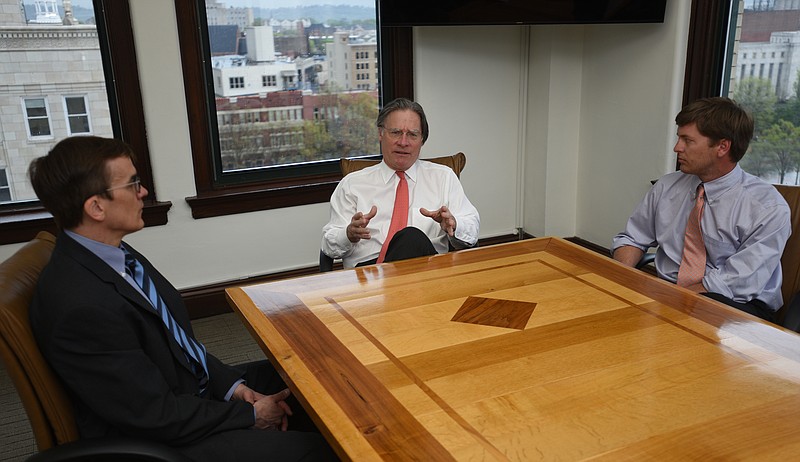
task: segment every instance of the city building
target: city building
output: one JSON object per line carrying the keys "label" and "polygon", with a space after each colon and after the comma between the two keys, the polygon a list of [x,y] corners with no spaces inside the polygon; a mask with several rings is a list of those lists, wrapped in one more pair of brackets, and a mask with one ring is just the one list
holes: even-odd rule
{"label": "city building", "polygon": [[241,29],[252,25],[254,21],[254,17],[252,8],[227,7],[224,3],[214,0],[206,0],[206,11],[207,21],[209,26],[216,25],[237,25]]}
{"label": "city building", "polygon": [[[75,24],[69,1],[59,2],[64,9],[59,10],[55,0],[29,2],[36,6],[34,17],[27,18],[23,4],[18,0],[0,0],[0,202],[34,200],[36,196],[28,180],[27,170],[31,160],[45,154],[55,142],[67,136],[76,135],[114,136],[107,99],[103,67],[96,26]],[[55,21],[53,15],[57,15],[61,20]]]}
{"label": "city building", "polygon": [[800,19],[800,0],[784,1],[777,0],[771,9],[745,10],[742,16],[741,33],[738,49],[736,66],[731,77],[733,81],[740,82],[748,78],[757,78],[769,80],[776,95],[782,101],[794,96],[794,89],[800,68]]}
{"label": "city building", "polygon": [[338,31],[334,33],[334,38],[326,47],[326,53],[328,64],[328,83],[333,91],[341,90],[345,91],[354,90],[371,90],[377,88],[379,79],[378,63],[377,37],[372,30],[369,34],[363,31],[359,33],[344,31]]}
{"label": "city building", "polygon": [[246,48],[246,55],[229,55],[212,57],[212,69],[214,77],[214,91],[217,96],[228,97],[263,94],[271,92],[293,90],[297,89],[299,85],[298,71],[294,62],[287,58],[278,59],[276,55],[272,28],[268,26],[253,26],[245,28]]}

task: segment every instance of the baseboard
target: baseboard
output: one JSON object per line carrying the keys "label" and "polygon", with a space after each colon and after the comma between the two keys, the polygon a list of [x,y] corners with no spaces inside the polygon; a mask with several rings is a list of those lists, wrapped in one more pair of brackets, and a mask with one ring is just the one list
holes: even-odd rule
{"label": "baseboard", "polygon": [[610,249],[591,242],[575,236],[566,238],[564,239],[573,243],[581,246],[588,249],[606,256],[612,255]]}
{"label": "baseboard", "polygon": [[[225,289],[230,287],[255,284],[315,274],[319,272],[318,265],[294,270],[260,275],[182,290],[181,294],[191,318],[196,319],[231,312],[225,296]],[[520,236],[515,234],[496,236],[479,240],[479,247],[520,240]],[[533,238],[529,234],[523,234],[522,239]],[[341,263],[337,263],[333,269],[341,269]]]}

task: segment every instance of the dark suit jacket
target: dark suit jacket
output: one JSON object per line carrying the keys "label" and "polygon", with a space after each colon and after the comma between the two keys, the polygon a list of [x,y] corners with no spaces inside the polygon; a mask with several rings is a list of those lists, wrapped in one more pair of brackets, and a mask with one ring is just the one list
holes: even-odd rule
{"label": "dark suit jacket", "polygon": [[[199,397],[199,385],[182,351],[152,307],[122,276],[68,235],[60,233],[50,263],[42,272],[30,311],[32,328],[43,354],[72,395],[81,437],[121,434],[137,436],[177,445],[191,444],[211,435],[230,430],[250,428],[254,423],[253,405],[241,401],[223,402],[224,396],[236,380],[241,377],[241,372],[208,355],[209,385],[205,396]],[[187,312],[178,291],[142,256],[126,244],[147,271],[176,320],[189,335],[194,336]]]}

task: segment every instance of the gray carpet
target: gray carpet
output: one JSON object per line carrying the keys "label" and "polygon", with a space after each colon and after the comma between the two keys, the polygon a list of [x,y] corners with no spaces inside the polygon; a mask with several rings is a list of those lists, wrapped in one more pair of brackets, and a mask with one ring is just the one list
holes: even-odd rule
{"label": "gray carpet", "polygon": [[[206,346],[207,350],[228,364],[237,364],[264,359],[264,355],[236,314],[231,313],[197,320],[193,322],[195,334]],[[4,367],[0,361],[0,461],[21,461],[36,452],[36,444],[26,414],[15,389]]]}

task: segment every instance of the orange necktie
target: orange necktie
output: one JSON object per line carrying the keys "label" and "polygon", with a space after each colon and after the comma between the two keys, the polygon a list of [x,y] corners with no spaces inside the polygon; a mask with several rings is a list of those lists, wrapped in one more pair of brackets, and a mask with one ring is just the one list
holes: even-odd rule
{"label": "orange necktie", "polygon": [[383,263],[388,246],[395,233],[407,226],[408,216],[409,201],[408,184],[404,172],[398,170],[396,173],[400,179],[396,189],[396,193],[391,222],[387,235],[378,258],[377,263]]}
{"label": "orange necktie", "polygon": [[706,250],[704,244],[700,223],[704,206],[704,188],[702,183],[698,186],[696,201],[687,221],[682,259],[679,269],[677,280],[677,284],[684,287],[690,286],[701,282],[705,274],[706,262]]}

